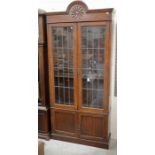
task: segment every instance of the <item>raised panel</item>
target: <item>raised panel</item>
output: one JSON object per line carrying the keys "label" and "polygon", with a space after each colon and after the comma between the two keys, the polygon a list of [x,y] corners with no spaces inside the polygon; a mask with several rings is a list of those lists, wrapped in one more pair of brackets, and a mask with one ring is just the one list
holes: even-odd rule
{"label": "raised panel", "polygon": [[106,120],[107,118],[103,116],[100,115],[80,114],[79,119],[80,117],[80,137],[86,139],[98,140],[102,140],[106,138],[107,136],[107,122]]}
{"label": "raised panel", "polygon": [[103,118],[99,118],[88,116],[83,116],[81,119],[81,134],[93,136],[98,137],[103,137],[103,127],[102,123],[103,125],[102,121],[103,123]]}
{"label": "raised panel", "polygon": [[54,132],[62,134],[67,134],[72,135],[76,134],[77,124],[77,117],[75,112],[68,111],[58,110],[54,110],[56,109],[52,110],[53,114],[53,132]]}
{"label": "raised panel", "polygon": [[45,16],[43,15],[39,15],[38,23],[39,31],[39,39],[38,40],[39,44],[41,44],[45,43],[46,39],[45,34],[45,29],[46,31],[45,27],[46,29],[45,25],[46,21],[45,23]]}
{"label": "raised panel", "polygon": [[48,116],[47,111],[45,111],[39,110],[38,113],[38,131],[40,132],[47,133],[48,131],[48,120],[47,122]]}
{"label": "raised panel", "polygon": [[39,88],[38,93],[38,104],[44,106],[45,106],[45,101],[46,103],[45,98],[46,100],[45,95],[45,69],[44,60],[45,46],[38,46],[38,90]]}

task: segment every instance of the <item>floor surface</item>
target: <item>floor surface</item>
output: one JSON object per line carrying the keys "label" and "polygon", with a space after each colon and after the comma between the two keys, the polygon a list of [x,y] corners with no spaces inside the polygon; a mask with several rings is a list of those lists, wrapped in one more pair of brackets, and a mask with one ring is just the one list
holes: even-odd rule
{"label": "floor surface", "polygon": [[[52,140],[46,141],[42,140],[45,142],[45,155],[117,155],[117,144],[116,140],[111,140],[111,142],[109,150],[105,149],[98,148],[85,145],[78,144],[66,142],[56,140],[50,139]],[[40,138],[39,140],[41,140]]]}

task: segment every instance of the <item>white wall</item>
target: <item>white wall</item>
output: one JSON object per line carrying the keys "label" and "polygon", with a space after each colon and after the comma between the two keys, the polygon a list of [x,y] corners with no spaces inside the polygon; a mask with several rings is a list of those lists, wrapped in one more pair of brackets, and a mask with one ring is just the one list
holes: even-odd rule
{"label": "white wall", "polygon": [[111,63],[111,86],[110,95],[111,111],[111,136],[113,139],[117,139],[117,97],[114,96],[114,92],[115,80],[115,64],[116,48],[116,14],[114,10],[113,19],[113,32],[112,36],[113,34],[112,41],[112,48]]}
{"label": "white wall", "polygon": [[[117,99],[118,98],[114,97],[114,80],[115,62],[115,41],[116,23],[116,16],[114,12],[113,27],[113,42],[112,53],[111,70],[111,93],[110,97],[111,107],[111,136],[113,139],[117,139]],[[65,11],[67,7],[73,0],[37,0],[39,1],[38,6],[38,8],[42,9],[48,12],[57,11]],[[116,10],[116,0],[83,0],[87,5],[89,9],[93,9],[110,8],[115,8]]]}

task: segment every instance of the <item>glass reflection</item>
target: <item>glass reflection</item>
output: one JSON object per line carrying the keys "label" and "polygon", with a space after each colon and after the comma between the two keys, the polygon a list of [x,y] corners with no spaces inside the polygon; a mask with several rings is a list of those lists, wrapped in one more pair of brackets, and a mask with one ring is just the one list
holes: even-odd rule
{"label": "glass reflection", "polygon": [[83,98],[82,100],[83,106],[87,107],[102,108],[103,106],[103,87],[104,79],[103,81],[104,71],[104,52],[105,32],[105,27],[103,26],[86,26],[82,27],[81,36],[82,34],[82,50],[81,48],[82,56],[82,73],[83,91],[82,89]]}
{"label": "glass reflection", "polygon": [[56,104],[61,104],[72,105],[74,101],[74,97],[73,80],[73,40],[73,32],[72,27],[53,27],[52,30],[52,34],[53,38],[52,43],[53,41],[53,52],[54,70],[54,74],[55,92],[55,100]]}

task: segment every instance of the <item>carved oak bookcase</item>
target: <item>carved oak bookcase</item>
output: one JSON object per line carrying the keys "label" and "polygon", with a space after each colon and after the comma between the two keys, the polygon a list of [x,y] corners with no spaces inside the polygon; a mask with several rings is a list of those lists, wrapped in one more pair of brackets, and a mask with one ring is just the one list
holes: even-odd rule
{"label": "carved oak bookcase", "polygon": [[49,103],[48,84],[48,79],[47,60],[47,44],[46,25],[46,17],[44,13],[40,10],[39,9],[38,20],[38,28],[39,32],[38,45],[38,134],[39,138],[43,138],[48,139],[50,138],[50,124]]}
{"label": "carved oak bookcase", "polygon": [[75,1],[70,4],[65,12],[54,12],[46,13],[47,34],[48,46],[48,63],[49,85],[50,109],[51,133],[51,138],[61,140],[90,145],[103,148],[109,148],[110,131],[109,127],[110,109],[109,99],[110,77],[110,64],[112,20],[112,13],[113,9],[109,9],[89,10],[86,4],[81,1]]}

